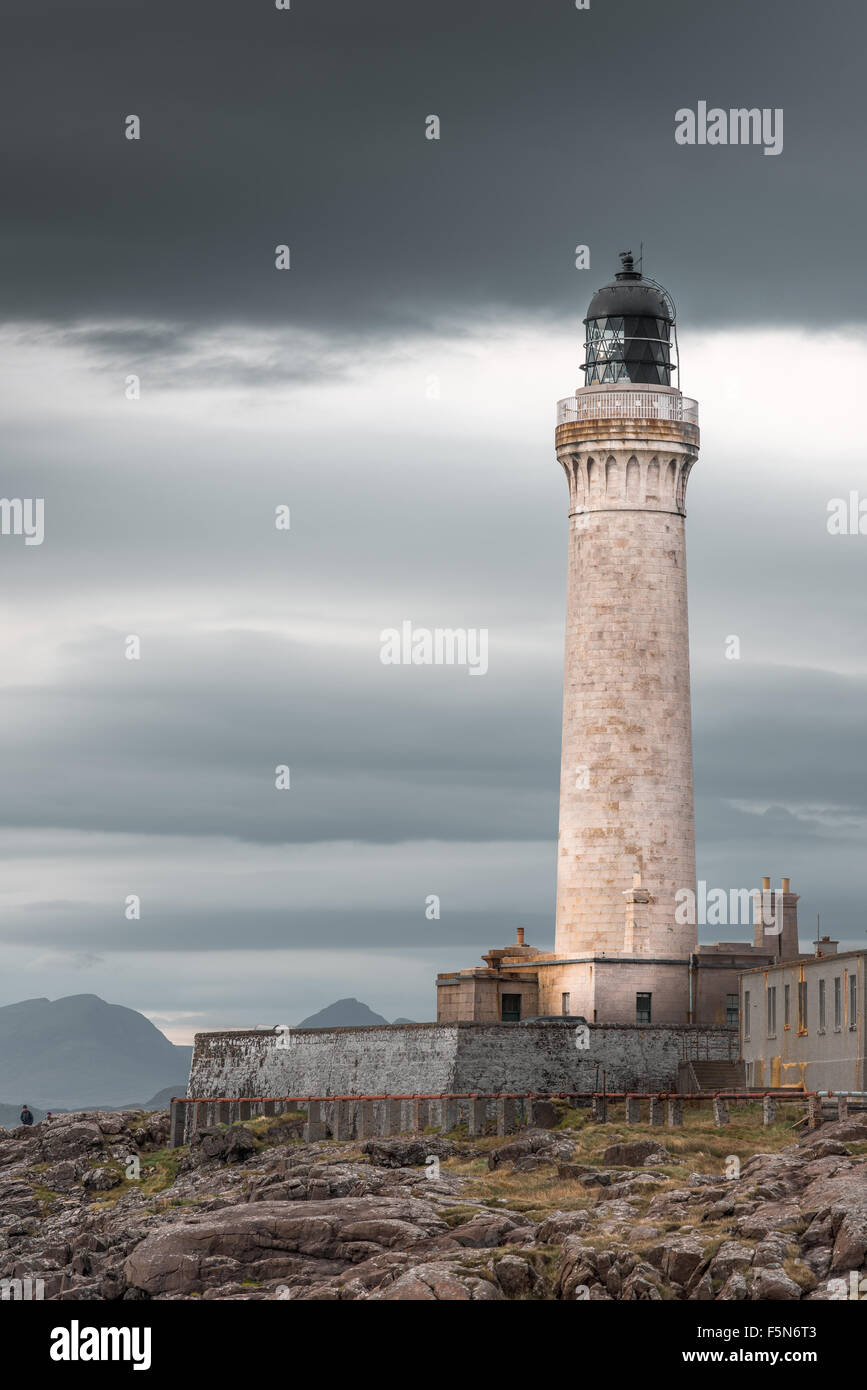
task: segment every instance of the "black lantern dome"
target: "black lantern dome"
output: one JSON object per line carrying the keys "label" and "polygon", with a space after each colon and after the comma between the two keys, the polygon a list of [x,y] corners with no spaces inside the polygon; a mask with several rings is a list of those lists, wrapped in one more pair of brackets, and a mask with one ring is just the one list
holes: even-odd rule
{"label": "black lantern dome", "polygon": [[591,301],[584,321],[586,328],[585,346],[586,358],[582,368],[585,374],[585,386],[626,382],[671,386],[671,373],[676,367],[671,358],[671,346],[675,317],[673,301],[664,289],[635,270],[631,252],[621,252],[622,268],[613,281],[596,292]]}

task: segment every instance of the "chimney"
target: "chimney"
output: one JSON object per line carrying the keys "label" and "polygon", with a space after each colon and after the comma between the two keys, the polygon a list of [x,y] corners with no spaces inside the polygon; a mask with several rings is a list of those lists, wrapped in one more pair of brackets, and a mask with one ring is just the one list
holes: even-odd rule
{"label": "chimney", "polygon": [[517,927],[517,940],[516,944],[523,947],[524,943],[525,929],[522,927]]}
{"label": "chimney", "polygon": [[828,936],[823,936],[815,942],[817,957],[837,955],[838,951],[839,941],[832,939]]}
{"label": "chimney", "polygon": [[790,892],[790,878],[782,878],[780,891],[771,891],[769,875],[762,878],[762,890],[754,894],[754,946],[776,956],[780,960],[795,960],[799,955],[797,905],[800,895]]}
{"label": "chimney", "polygon": [[779,940],[779,957],[784,960],[795,960],[800,953],[798,930],[798,920],[797,905],[800,895],[790,892],[790,878],[783,878],[780,893],[776,894],[776,911],[782,922],[782,930]]}

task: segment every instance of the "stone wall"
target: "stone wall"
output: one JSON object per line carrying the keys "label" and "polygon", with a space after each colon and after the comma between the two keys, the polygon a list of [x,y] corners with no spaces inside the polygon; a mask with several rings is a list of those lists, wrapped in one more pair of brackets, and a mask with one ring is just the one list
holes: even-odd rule
{"label": "stone wall", "polygon": [[196,1034],[188,1095],[205,1097],[249,1096],[422,1094],[513,1091],[519,1092],[590,1091],[601,1087],[604,1072],[606,1089],[675,1089],[679,1062],[685,1058],[727,1059],[738,1054],[733,1030],[619,1025],[585,1025],[581,1035],[574,1021],[540,1023],[496,1024],[476,1023],[399,1025],[325,1030],[263,1030]]}

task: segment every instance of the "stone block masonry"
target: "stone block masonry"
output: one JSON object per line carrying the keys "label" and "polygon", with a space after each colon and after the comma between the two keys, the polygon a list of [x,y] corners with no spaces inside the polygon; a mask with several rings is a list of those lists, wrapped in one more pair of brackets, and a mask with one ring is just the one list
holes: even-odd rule
{"label": "stone block masonry", "polygon": [[188,1095],[202,1097],[426,1095],[511,1092],[524,1093],[676,1090],[679,1062],[697,1057],[728,1060],[736,1037],[731,1029],[701,1030],[687,1026],[591,1025],[580,1031],[572,1021],[537,1023],[474,1023],[397,1025],[323,1030],[260,1030],[196,1034]]}

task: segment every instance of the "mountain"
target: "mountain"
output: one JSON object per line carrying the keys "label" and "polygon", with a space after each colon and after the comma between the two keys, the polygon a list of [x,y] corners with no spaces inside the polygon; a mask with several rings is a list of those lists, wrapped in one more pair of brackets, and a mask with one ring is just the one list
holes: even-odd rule
{"label": "mountain", "polygon": [[382,1025],[388,1023],[385,1018],[375,1013],[365,1004],[354,998],[347,998],[335,1002],[305,1019],[296,1026],[300,1028],[323,1028]]}
{"label": "mountain", "polygon": [[[94,994],[68,996],[54,1001],[38,998],[0,1007],[0,1098],[19,1110],[24,1100],[34,1109],[71,1109],[125,1105],[131,1097],[150,1096],[166,1087],[167,1079],[189,1076],[192,1048],[173,1045],[144,1015],[123,1006],[109,1004]],[[185,1082],[175,1087],[175,1093],[185,1093]]]}
{"label": "mountain", "polygon": [[147,1101],[142,1104],[140,1108],[147,1112],[168,1110],[173,1097],[184,1097],[187,1093],[187,1079],[184,1080],[173,1086],[165,1087],[154,1095]]}

